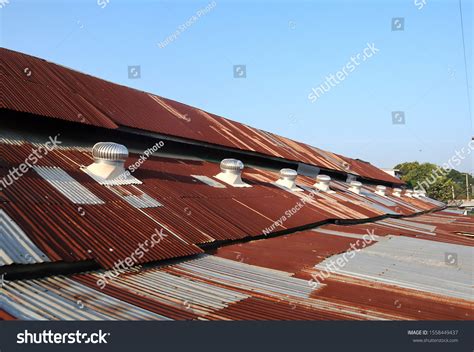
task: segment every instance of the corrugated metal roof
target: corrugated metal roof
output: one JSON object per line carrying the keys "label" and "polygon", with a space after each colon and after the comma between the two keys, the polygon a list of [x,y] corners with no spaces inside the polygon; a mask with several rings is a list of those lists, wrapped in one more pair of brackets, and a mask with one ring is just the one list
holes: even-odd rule
{"label": "corrugated metal roof", "polygon": [[[297,277],[308,280],[321,271],[312,269],[313,265],[322,270],[330,260],[335,263],[346,252],[356,248],[360,249],[344,268],[331,273],[325,280],[320,280],[319,288],[311,293],[311,298],[325,301],[328,306],[334,302],[351,305],[356,311],[364,312],[366,319],[431,319],[435,320],[452,319],[472,319],[472,256],[474,243],[472,239],[465,239],[453,233],[448,235],[436,229],[434,234],[426,235],[404,231],[398,236],[390,235],[389,225],[382,226],[369,223],[349,226],[333,225],[325,225],[310,231],[299,232],[288,235],[226,246],[218,249],[216,255],[238,262],[286,271]],[[459,266],[452,266],[445,261],[448,254],[456,253]],[[366,245],[362,245],[361,237],[375,234],[375,240]],[[256,317],[268,317],[272,315],[262,310]],[[244,313],[243,309],[238,313],[244,316],[251,316],[251,312]],[[383,314],[377,318],[368,318],[368,315]],[[455,245],[456,241],[463,241],[464,245]],[[429,217],[436,218],[439,213],[433,213]],[[348,313],[352,318],[356,318],[355,313]],[[368,254],[363,253],[372,253],[372,258],[367,258]],[[360,254],[362,263],[356,260]],[[237,304],[244,306],[245,300]],[[424,236],[422,240],[415,236]],[[452,271],[457,273],[451,277]]]}
{"label": "corrugated metal roof", "polygon": [[[2,101],[2,108],[62,119],[78,123],[117,129],[119,125],[213,144],[247,151],[251,151],[266,155],[304,163],[345,173],[350,172],[367,178],[399,184],[404,183],[367,163],[344,157],[325,151],[233,121],[218,116],[184,104],[109,82],[24,54],[1,48],[0,72],[8,93]],[[31,75],[24,75],[24,68],[30,69]]]}
{"label": "corrugated metal roof", "polygon": [[[198,181],[191,175],[201,175],[210,178],[219,172],[218,163],[150,157],[135,173],[144,183],[138,185],[102,186],[80,171],[80,167],[93,161],[89,150],[82,148],[70,148],[57,148],[41,159],[34,168],[47,179],[28,172],[1,193],[6,200],[5,211],[22,229],[36,246],[46,254],[50,260],[76,261],[94,259],[106,268],[110,268],[118,260],[128,256],[136,249],[138,244],[150,239],[155,230],[163,228],[168,235],[160,245],[141,259],[140,263],[195,254],[202,252],[194,245],[220,240],[234,240],[307,225],[333,219],[367,219],[393,212],[411,215],[434,207],[419,200],[415,204],[408,198],[388,208],[377,203],[377,199],[370,200],[347,191],[347,184],[340,182],[332,182],[334,193],[315,192],[311,186],[314,180],[301,176],[297,177],[300,185],[305,185],[307,190],[303,192],[288,192],[272,184],[279,177],[276,172],[246,167],[243,177],[253,188],[241,189],[231,187],[217,188]],[[14,144],[0,143],[0,158],[7,168],[0,169],[0,176],[6,174],[9,168],[19,165],[31,153],[31,144],[23,142]],[[139,156],[131,155],[128,162],[134,163]],[[305,204],[293,213],[287,212],[298,205]],[[98,200],[103,204],[85,204]]]}
{"label": "corrugated metal roof", "polygon": [[0,266],[9,265],[14,263],[17,264],[28,264],[49,262],[49,260],[45,254],[32,242],[21,228],[7,215],[3,209],[0,209]]}
{"label": "corrugated metal roof", "polygon": [[213,187],[220,188],[226,188],[226,186],[219,182],[207,176],[199,175],[191,175],[191,176],[208,185]]}
{"label": "corrugated metal roof", "polygon": [[414,221],[410,221],[399,219],[387,219],[376,222],[383,225],[387,224],[392,227],[396,227],[401,229],[414,231],[426,234],[434,234],[435,230],[436,230],[436,226],[428,225],[421,224]]}
{"label": "corrugated metal roof", "polygon": [[4,282],[0,299],[0,308],[19,319],[26,320],[170,320],[167,318],[106,295],[68,278],[58,276],[35,280],[9,281]]}
{"label": "corrugated metal roof", "polygon": [[[442,222],[444,218],[440,217],[441,223],[429,222],[436,227],[433,232],[424,230],[417,227],[401,226],[396,223],[387,222],[388,219],[363,224],[347,226],[327,225],[323,227],[319,227],[313,230],[319,232],[323,229],[327,229],[345,233],[363,235],[367,233],[367,231],[374,232],[379,236],[397,235],[430,240],[431,241],[448,243],[465,245],[469,246],[473,245],[473,241],[467,236],[458,235],[461,232],[468,231],[473,228],[473,223],[468,224],[458,223],[455,225],[449,225],[448,229]],[[426,215],[422,215],[411,218],[404,218],[404,222],[413,222],[415,225],[421,222],[420,218]],[[433,219],[440,215],[440,211],[429,215]],[[468,221],[470,217],[466,217]]]}
{"label": "corrugated metal roof", "polygon": [[142,182],[130,174],[126,174],[125,171],[124,174],[112,179],[104,179],[99,176],[95,175],[94,173],[90,172],[90,170],[85,167],[81,167],[81,170],[92,178],[97,182],[102,185],[107,186],[113,186],[128,185],[141,184]]}
{"label": "corrugated metal roof", "polygon": [[[189,278],[173,275],[158,269],[149,269],[120,276],[111,283],[115,288],[127,291],[132,294],[136,294],[166,305],[175,307],[179,309],[186,310],[203,317],[214,311],[227,307],[228,305],[249,297],[249,295],[239,292],[230,290],[200,281],[193,280]],[[96,280],[100,279],[100,274],[93,275]]]}
{"label": "corrugated metal roof", "polygon": [[[101,290],[96,281],[103,276],[103,272],[80,274],[67,279],[63,277],[52,277],[47,279],[6,282],[7,292],[1,307],[10,317],[36,319],[162,319],[236,320],[294,320],[369,319],[376,320],[469,319],[472,315],[472,238],[470,246],[452,245],[450,237],[440,234],[436,225],[435,235],[426,235],[429,240],[418,239],[413,235],[393,236],[381,231],[391,225],[362,224],[349,226],[326,225],[311,231],[298,232],[288,235],[226,246],[217,250],[217,256],[206,255],[165,266],[137,267],[122,273],[112,280]],[[343,269],[334,273],[315,288],[309,284],[310,274],[316,272],[313,266],[319,267],[331,259],[335,261],[345,252],[354,248],[361,249]],[[357,242],[362,234],[376,233],[376,239],[366,247]],[[444,262],[446,252],[457,253],[457,269]],[[429,214],[432,221],[439,216],[442,222],[449,214]],[[457,217],[451,220],[470,223],[468,217]],[[79,306],[78,313],[74,309],[74,302]]]}
{"label": "corrugated metal roof", "polygon": [[[29,78],[7,74],[5,71],[0,73],[1,80],[4,85],[5,92],[10,94],[4,94],[1,103],[1,108],[7,108],[18,111],[80,123],[115,129],[119,126],[111,120],[95,106],[89,102],[80,95],[72,91],[60,90],[54,82],[57,78],[51,77],[52,81],[47,84],[39,84]],[[7,72],[11,73],[13,69],[22,72],[27,67],[31,67],[35,66],[35,74],[44,70],[44,64],[33,64],[31,60],[26,62],[15,57],[16,67],[9,67]],[[5,57],[6,52],[2,47],[2,53],[0,56],[0,65],[4,68],[6,64]]]}
{"label": "corrugated metal roof", "polygon": [[[171,265],[163,266],[153,263],[145,269],[139,266],[120,275],[101,290],[96,284],[103,271],[64,277],[6,282],[6,294],[0,307],[9,316],[25,319],[199,319],[207,320],[276,319],[465,319],[472,316],[472,256],[474,219],[444,212],[407,217],[443,208],[445,204],[426,198],[393,197],[389,186],[385,197],[376,195],[374,186],[364,184],[362,194],[351,193],[346,182],[330,181],[331,192],[314,192],[312,177],[298,176],[297,182],[304,192],[289,192],[273,185],[278,176],[277,172],[250,167],[245,168],[242,179],[253,187],[245,189],[221,186],[213,178],[219,171],[218,163],[151,156],[135,173],[137,184],[100,185],[80,169],[92,162],[90,148],[76,147],[70,142],[68,147],[58,147],[39,160],[34,172],[28,172],[0,192],[0,229],[10,235],[3,239],[0,265],[64,261],[69,262],[94,260],[106,269],[129,256],[159,230],[166,235],[135,264],[189,256],[204,252],[196,245],[218,241],[236,241],[276,231],[293,231],[301,227],[334,220],[371,220],[388,214],[405,217],[347,226],[329,224],[312,230],[218,248],[216,256],[205,254],[189,260],[184,258]],[[15,52],[2,49],[0,72],[11,92],[1,107],[108,128],[126,126],[258,153],[388,182],[399,182],[370,164],[331,153],[229,120],[180,103],[111,83]],[[42,144],[37,135],[29,143],[21,137],[0,133],[0,178],[24,161],[34,147]],[[336,260],[353,248],[360,250],[343,272],[336,273],[315,287],[308,281],[314,272],[329,260]],[[364,246],[360,241],[368,233],[376,239]],[[24,77],[23,67],[30,67],[34,74]],[[132,154],[126,163],[135,163],[140,156]],[[25,263],[22,253],[36,254]],[[456,266],[446,262],[447,255],[455,258]]]}
{"label": "corrugated metal roof", "polygon": [[[316,319],[386,319],[390,316],[376,312],[363,313],[349,305],[325,301],[308,297],[311,290],[306,281],[290,277],[288,273],[268,269],[214,257],[205,256],[196,260],[192,260],[170,266],[153,268],[124,274],[106,285],[103,292],[157,312],[166,311],[168,315],[181,320],[186,313],[188,318],[204,320],[255,319],[267,319],[279,317],[285,320]],[[84,283],[96,289],[95,282],[99,276],[95,274],[76,275],[74,279]],[[249,307],[244,312],[241,307]],[[215,263],[222,267],[216,269]],[[282,286],[278,285],[278,281],[282,281]],[[277,304],[275,310],[270,308]]]}
{"label": "corrugated metal roof", "polygon": [[198,259],[188,261],[184,263],[173,266],[173,272],[184,272],[203,279],[203,278],[225,285],[236,285],[244,290],[261,293],[266,295],[279,294],[303,298],[308,297],[312,290],[308,285],[306,281],[291,277],[289,273],[250,265],[243,263],[213,256],[203,255]]}
{"label": "corrugated metal roof", "polygon": [[146,194],[143,194],[139,196],[135,195],[124,196],[123,199],[133,206],[140,209],[147,208],[159,207],[163,205],[157,201]]}
{"label": "corrugated metal roof", "polygon": [[341,311],[328,311],[321,309],[310,308],[300,304],[283,300],[270,300],[257,297],[252,297],[236,303],[216,313],[213,317],[209,317],[210,320],[261,320],[265,321],[272,320],[309,320],[313,321],[318,320],[350,320],[355,318]]}
{"label": "corrugated metal roof", "polygon": [[[339,274],[358,278],[373,282],[381,282],[387,284],[440,295],[469,300],[474,297],[473,279],[474,257],[474,248],[472,247],[398,236],[387,236],[384,241],[379,241],[371,246],[362,249],[350,260],[346,262],[341,254],[330,257],[314,267],[320,270],[327,270],[328,264],[337,262],[340,257],[346,264],[337,268]],[[446,262],[451,254],[453,263]]]}
{"label": "corrugated metal roof", "polygon": [[77,204],[103,204],[104,202],[94,194],[69,175],[65,171],[58,167],[47,167],[33,166],[33,170],[34,170],[58,191],[74,203]]}

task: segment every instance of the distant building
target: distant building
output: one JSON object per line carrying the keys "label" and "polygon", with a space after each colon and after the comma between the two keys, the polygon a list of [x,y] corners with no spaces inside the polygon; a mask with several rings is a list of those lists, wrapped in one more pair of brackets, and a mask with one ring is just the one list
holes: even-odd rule
{"label": "distant building", "polygon": [[388,174],[397,178],[400,179],[402,175],[401,171],[399,169],[385,168],[381,168],[382,170]]}
{"label": "distant building", "polygon": [[474,207],[474,200],[465,200],[458,206],[461,208],[469,208],[473,209]]}

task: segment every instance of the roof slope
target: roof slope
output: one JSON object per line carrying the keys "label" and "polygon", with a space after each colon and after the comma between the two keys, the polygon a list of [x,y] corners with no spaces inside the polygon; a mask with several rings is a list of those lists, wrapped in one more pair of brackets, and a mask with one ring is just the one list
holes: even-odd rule
{"label": "roof slope", "polygon": [[[312,230],[221,247],[215,255],[201,255],[169,265],[157,265],[129,269],[109,281],[100,289],[97,282],[105,276],[103,271],[89,272],[68,277],[60,276],[34,280],[6,281],[4,287],[5,294],[0,299],[6,317],[24,319],[44,319],[115,320],[119,319],[228,320],[472,320],[472,261],[473,239],[438,227],[447,222],[458,225],[460,229],[471,230],[474,223],[472,218],[439,212],[411,218],[405,222],[410,222],[420,230],[393,235],[398,227],[379,223],[347,226],[325,225]],[[320,276],[328,262],[336,261],[351,250],[358,250],[354,257],[328,275]],[[457,263],[450,263],[445,260],[445,250],[457,254]],[[370,233],[372,240],[364,244],[361,237]],[[428,218],[433,228],[419,226]]]}
{"label": "roof slope", "polygon": [[351,173],[365,178],[399,184],[403,182],[368,164],[335,154],[233,121],[169,99],[102,80],[32,56],[6,49],[0,47],[0,73],[2,80],[2,99],[0,107],[99,127],[115,129],[122,126],[223,146],[304,163],[344,173]]}
{"label": "roof slope", "polygon": [[[332,179],[329,192],[315,190],[313,178],[298,175],[296,183],[304,191],[294,192],[277,186],[278,172],[256,167],[245,167],[242,178],[251,187],[235,188],[218,181],[219,163],[153,154],[142,163],[141,156],[132,152],[124,165],[142,164],[132,175],[140,182],[102,185],[83,171],[83,167],[93,162],[92,145],[65,138],[62,145],[56,146],[12,181],[12,170],[20,169],[49,131],[33,131],[20,127],[0,129],[0,267],[6,276],[0,297],[0,319],[159,320],[179,319],[220,320],[415,319],[472,319],[472,256],[474,219],[443,211],[445,204],[420,195],[397,197],[388,186],[385,195],[377,194],[374,184],[363,183],[360,194],[351,192],[347,182]],[[327,152],[233,122],[182,104],[85,75],[23,54],[1,49],[2,88],[7,87],[3,108],[112,129],[127,126],[284,158],[379,180],[392,180],[389,175],[367,163]],[[332,262],[342,262],[350,251],[357,253],[355,258],[327,278],[322,274]],[[10,279],[12,273],[35,274],[35,279]],[[83,273],[64,276],[65,267]],[[367,235],[372,239],[368,242],[361,242]]]}
{"label": "roof slope", "polygon": [[[144,243],[156,233],[163,230],[163,241],[140,259],[141,263],[191,255],[203,252],[197,245],[219,241],[235,240],[275,233],[334,220],[366,220],[388,215],[397,216],[411,215],[444,207],[444,204],[425,199],[393,197],[389,188],[386,197],[376,196],[374,186],[364,186],[362,196],[349,192],[347,182],[332,181],[333,193],[316,192],[311,187],[314,182],[311,178],[299,176],[298,183],[307,190],[300,192],[289,192],[275,185],[279,175],[274,171],[246,168],[243,177],[252,188],[213,187],[199,180],[196,176],[204,176],[210,179],[219,172],[219,165],[211,162],[183,160],[151,156],[133,175],[144,183],[137,185],[102,186],[82,171],[80,167],[94,162],[89,148],[58,146],[10,186],[0,191],[2,212],[12,225],[6,229],[10,236],[0,239],[6,250],[1,260],[5,263],[13,263],[59,261],[73,262],[93,259],[105,268],[111,268],[118,261],[132,254],[139,243]],[[34,147],[33,143],[4,140],[0,144],[0,179],[6,178],[10,170],[18,168]],[[133,164],[139,160],[139,155],[132,154],[127,162]],[[28,242],[17,240],[21,236],[28,236]],[[298,210],[289,214],[293,208]]]}

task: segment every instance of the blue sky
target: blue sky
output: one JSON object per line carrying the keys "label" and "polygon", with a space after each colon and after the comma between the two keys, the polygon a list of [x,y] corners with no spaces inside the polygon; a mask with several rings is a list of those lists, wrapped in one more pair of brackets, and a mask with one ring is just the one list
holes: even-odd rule
{"label": "blue sky", "polygon": [[[165,96],[247,124],[299,140],[324,149],[369,161],[380,167],[391,167],[400,162],[417,160],[443,164],[468,143],[474,132],[474,126],[469,113],[458,1],[405,0],[379,1],[216,1],[214,7],[191,25],[173,41],[163,48],[158,45],[212,1],[128,1],[110,0],[56,1],[32,1],[11,0],[1,11],[1,46],[46,59],[108,80]],[[379,49],[371,58],[361,63],[338,84],[333,86],[313,103],[307,98],[311,90],[324,82],[326,76],[337,72],[369,43]],[[472,56],[473,1],[462,0],[469,87],[472,94]],[[474,172],[474,152],[466,156],[458,170]],[[141,79],[129,79],[127,70],[130,65],[141,65]],[[246,78],[234,78],[233,65],[246,65]],[[393,124],[392,111],[404,111],[406,124]],[[392,18],[404,18],[403,30],[392,31]]]}

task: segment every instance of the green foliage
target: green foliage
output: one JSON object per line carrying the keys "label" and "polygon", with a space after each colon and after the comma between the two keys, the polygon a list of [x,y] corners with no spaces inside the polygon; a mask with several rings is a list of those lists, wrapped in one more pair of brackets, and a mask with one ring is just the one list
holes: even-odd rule
{"label": "green foliage", "polygon": [[[452,194],[454,188],[455,199],[465,199],[466,197],[465,174],[462,173],[456,170],[451,170],[448,172],[434,164],[429,163],[409,162],[405,162],[394,167],[402,172],[402,180],[406,182],[409,187],[417,189],[422,188],[426,190],[429,197],[446,202],[453,199]],[[469,184],[472,185],[474,180],[470,174],[469,177]]]}

